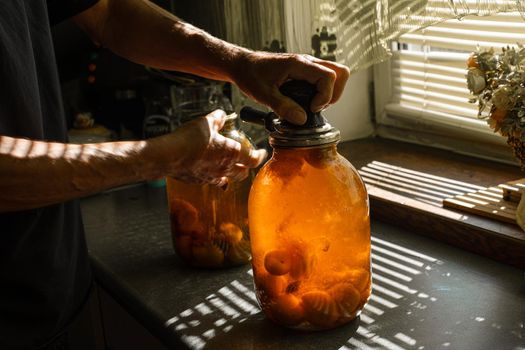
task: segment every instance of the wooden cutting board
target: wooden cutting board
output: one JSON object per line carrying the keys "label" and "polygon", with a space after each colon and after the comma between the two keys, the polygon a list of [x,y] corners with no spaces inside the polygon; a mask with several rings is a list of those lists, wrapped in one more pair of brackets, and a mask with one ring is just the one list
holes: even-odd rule
{"label": "wooden cutting board", "polygon": [[477,191],[454,196],[443,200],[443,206],[491,218],[497,220],[517,225],[516,220],[515,212],[521,197],[522,190],[525,189],[525,178],[487,188]]}
{"label": "wooden cutting board", "polygon": [[514,202],[519,203],[523,189],[525,189],[525,178],[509,182],[508,183],[499,185],[503,190],[503,198]]}

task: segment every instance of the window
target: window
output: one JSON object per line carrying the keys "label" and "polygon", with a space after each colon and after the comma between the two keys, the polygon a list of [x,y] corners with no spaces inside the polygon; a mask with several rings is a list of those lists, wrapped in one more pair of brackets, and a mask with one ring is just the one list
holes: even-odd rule
{"label": "window", "polygon": [[484,49],[493,47],[498,52],[504,46],[525,43],[525,22],[518,12],[510,12],[486,17],[470,16],[460,20],[449,20],[433,26],[401,36],[398,42],[393,43],[393,57],[386,62],[374,67],[374,81],[376,92],[376,120],[378,124],[378,134],[384,137],[425,144],[515,164],[511,151],[503,137],[492,132],[485,120],[477,118],[478,110],[477,105],[467,102],[471,97],[466,84],[466,61],[470,53],[476,50],[477,46]]}

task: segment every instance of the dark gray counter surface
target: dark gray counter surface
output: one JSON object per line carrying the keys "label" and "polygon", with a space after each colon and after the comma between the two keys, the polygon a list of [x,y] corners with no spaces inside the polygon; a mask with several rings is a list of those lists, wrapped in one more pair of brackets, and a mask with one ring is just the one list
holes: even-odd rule
{"label": "dark gray counter surface", "polygon": [[170,348],[213,349],[381,349],[506,349],[525,350],[525,283],[523,271],[378,222],[372,222],[373,264],[373,296],[358,320],[346,326],[326,332],[304,333],[280,328],[265,319],[256,302],[249,266],[224,270],[206,271],[185,267],[174,254],[171,241],[165,190],[137,186],[84,199],[82,205],[88,244],[97,281],[148,330]]}

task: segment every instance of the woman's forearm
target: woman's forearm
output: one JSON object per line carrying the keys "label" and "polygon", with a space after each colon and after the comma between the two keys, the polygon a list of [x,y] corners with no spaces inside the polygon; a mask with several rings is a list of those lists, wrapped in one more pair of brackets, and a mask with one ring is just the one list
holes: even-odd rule
{"label": "woman's forearm", "polygon": [[172,14],[145,0],[100,0],[98,4],[78,15],[75,21],[96,40],[100,42],[118,54],[135,62],[153,67],[190,73],[212,79],[227,81],[235,84],[248,96],[274,110],[280,117],[297,124],[303,124],[306,120],[306,113],[297,103],[281,94],[278,88],[286,81],[290,79],[304,80],[316,86],[317,92],[311,103],[310,109],[317,112],[336,102],[340,98],[350,73],[347,67],[335,62],[326,61],[306,55],[289,53],[271,53],[248,50],[219,39],[179,19]]}
{"label": "woman's forearm", "polygon": [[30,140],[5,136],[0,136],[0,212],[24,210],[48,205],[96,193],[103,190],[122,185],[169,176],[185,181],[223,185],[227,178],[236,179],[247,173],[246,169],[256,167],[262,162],[266,155],[265,150],[242,150],[241,144],[220,134],[227,117],[223,111],[217,110],[204,117],[195,119],[178,128],[175,132],[142,141],[110,142],[80,145]]}
{"label": "woman's forearm", "polygon": [[134,62],[158,68],[186,72],[212,79],[230,81],[236,60],[249,51],[245,49],[221,40],[210,35],[204,31],[185,22],[151,2],[142,0],[128,1],[120,1],[102,0],[100,3],[76,17],[76,22],[88,32],[94,40],[109,48],[116,53]]}
{"label": "woman's forearm", "polygon": [[22,210],[48,205],[88,195],[106,189],[128,183],[137,182],[156,175],[141,159],[147,144],[143,141],[121,142],[112,142],[80,145],[38,141],[4,136],[0,136],[0,212]]}

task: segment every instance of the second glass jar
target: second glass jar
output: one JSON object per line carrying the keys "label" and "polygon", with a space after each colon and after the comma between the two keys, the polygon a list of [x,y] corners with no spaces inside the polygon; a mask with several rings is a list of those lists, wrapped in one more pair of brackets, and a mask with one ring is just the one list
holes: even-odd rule
{"label": "second glass jar", "polygon": [[[247,203],[252,177],[251,172],[247,179],[239,182],[231,181],[225,188],[209,185],[201,185],[185,183],[171,178],[167,178],[167,189],[173,246],[177,254],[183,261],[192,266],[206,268],[219,268],[247,264],[251,259],[248,228],[248,218]],[[255,147],[245,134],[237,128],[237,115],[234,113],[229,115],[220,134],[240,142],[244,149],[251,149]]]}

